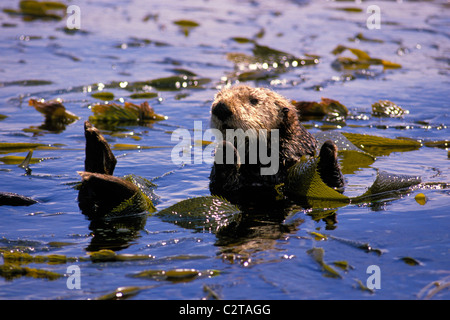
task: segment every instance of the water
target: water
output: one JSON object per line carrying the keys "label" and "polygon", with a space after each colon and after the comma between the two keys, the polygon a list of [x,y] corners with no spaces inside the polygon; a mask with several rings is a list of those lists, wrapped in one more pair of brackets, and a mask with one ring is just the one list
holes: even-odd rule
{"label": "water", "polygon": [[[0,299],[94,299],[126,285],[142,288],[133,299],[201,299],[209,296],[204,289],[209,287],[222,299],[416,299],[423,288],[432,282],[444,279],[450,275],[449,242],[449,171],[448,148],[423,146],[411,152],[394,152],[380,157],[371,165],[346,175],[349,193],[359,193],[369,186],[377,169],[395,173],[417,175],[436,186],[412,190],[389,200],[338,208],[334,222],[318,219],[318,212],[299,208],[280,221],[263,215],[251,223],[242,235],[227,241],[212,233],[195,231],[162,221],[156,216],[147,216],[141,226],[110,226],[103,230],[96,229],[80,212],[73,184],[79,180],[77,172],[84,168],[84,143],[83,122],[93,114],[88,107],[98,101],[91,96],[101,83],[142,81],[176,75],[175,69],[184,69],[211,80],[201,88],[181,88],[177,90],[153,90],[159,98],[147,99],[157,112],[169,118],[149,126],[128,125],[121,131],[142,138],[136,141],[131,135],[115,136],[108,130],[105,135],[111,145],[123,143],[162,147],[153,149],[113,151],[118,159],[115,175],[119,176],[131,173],[155,180],[160,198],[157,207],[162,209],[187,198],[208,195],[209,164],[175,165],[171,160],[171,132],[178,128],[194,129],[194,121],[201,121],[204,129],[208,128],[210,104],[217,90],[228,82],[235,83],[235,64],[225,57],[230,51],[252,55],[253,44],[235,42],[232,37],[252,38],[262,45],[298,56],[315,55],[321,57],[318,64],[287,69],[273,78],[246,82],[255,86],[267,86],[294,100],[319,101],[323,96],[337,100],[351,109],[351,116],[336,130],[377,135],[391,138],[405,137],[423,141],[449,140],[449,5],[442,1],[410,2],[377,2],[381,10],[381,29],[366,29],[368,3],[313,1],[124,1],[111,4],[106,1],[77,1],[81,14],[81,30],[73,34],[63,31],[67,21],[26,20],[1,12],[0,63],[0,113],[7,116],[0,124],[0,142],[34,142],[64,146],[55,150],[34,150],[33,157],[50,158],[30,166],[31,175],[15,165],[0,164],[0,190],[20,193],[41,201],[29,207],[0,206],[0,248],[37,255],[60,254],[70,257],[82,257],[92,250],[112,249],[119,253],[151,255],[149,260],[95,263],[88,261],[59,264],[30,263],[23,266],[67,274],[67,267],[75,263],[81,270],[81,289],[67,288],[67,277],[51,280],[21,277],[10,280],[0,278]],[[402,64],[402,69],[384,69],[379,65],[353,73],[353,81],[347,76],[353,71],[339,71],[332,67],[336,56],[331,53],[339,44],[369,52],[370,56]],[[29,98],[44,99],[62,98],[67,109],[82,118],[59,132],[36,130],[43,122],[43,116],[28,105]],[[145,270],[185,269],[220,270],[218,276],[197,278],[182,282],[136,278],[131,276]],[[390,100],[410,111],[402,118],[380,118],[371,116],[371,104],[382,99]],[[380,266],[381,286],[372,293],[360,289],[357,279],[364,284],[370,275],[366,269],[372,265]],[[341,278],[329,278],[309,253],[312,248],[324,248],[324,261],[340,272]],[[128,98],[131,93],[118,87],[104,90],[114,93],[116,101],[144,102]],[[173,22],[182,19],[195,21],[200,25],[186,32]],[[315,119],[304,122],[312,132],[319,132],[324,121]],[[21,80],[43,80],[52,82],[45,85],[25,86]],[[368,243],[383,253],[356,248],[355,244]],[[344,271],[332,265],[336,261],[347,261],[351,268]],[[2,2],[2,8],[18,9],[18,1]],[[420,205],[414,198],[421,192],[427,197],[426,205]],[[421,264],[412,267],[400,259],[412,257]],[[449,299],[449,291],[444,289],[432,298]],[[359,33],[375,41],[350,41]],[[316,240],[311,231],[328,235],[327,240]],[[359,12],[338,9],[344,7],[359,8]],[[3,155],[27,155],[26,151]],[[348,50],[343,56],[352,56]]]}

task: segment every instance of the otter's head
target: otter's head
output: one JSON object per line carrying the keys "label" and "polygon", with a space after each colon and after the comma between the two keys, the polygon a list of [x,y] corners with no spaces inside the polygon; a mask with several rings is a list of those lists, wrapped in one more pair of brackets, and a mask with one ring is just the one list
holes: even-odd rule
{"label": "otter's head", "polygon": [[283,113],[286,112],[286,108],[293,109],[292,104],[283,97],[276,93],[268,89],[262,88],[254,88],[243,85],[222,89],[215,97],[211,111],[211,126],[219,130],[224,134],[226,129],[241,129],[245,131],[252,129],[258,130],[263,129],[270,130],[279,128]]}

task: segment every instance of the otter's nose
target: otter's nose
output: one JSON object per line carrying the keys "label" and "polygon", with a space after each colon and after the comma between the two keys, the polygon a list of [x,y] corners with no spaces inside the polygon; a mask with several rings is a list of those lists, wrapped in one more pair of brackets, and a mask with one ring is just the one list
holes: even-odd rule
{"label": "otter's nose", "polygon": [[212,114],[214,114],[219,120],[224,121],[229,117],[233,114],[232,113],[231,111],[225,103],[219,102],[212,108]]}

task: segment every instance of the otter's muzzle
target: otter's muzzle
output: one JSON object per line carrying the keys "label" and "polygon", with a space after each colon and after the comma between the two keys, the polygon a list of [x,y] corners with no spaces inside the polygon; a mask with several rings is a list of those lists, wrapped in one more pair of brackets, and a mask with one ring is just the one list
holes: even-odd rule
{"label": "otter's muzzle", "polygon": [[228,119],[232,114],[232,112],[225,103],[220,102],[213,106],[212,110],[212,114],[216,116],[220,121],[224,121]]}

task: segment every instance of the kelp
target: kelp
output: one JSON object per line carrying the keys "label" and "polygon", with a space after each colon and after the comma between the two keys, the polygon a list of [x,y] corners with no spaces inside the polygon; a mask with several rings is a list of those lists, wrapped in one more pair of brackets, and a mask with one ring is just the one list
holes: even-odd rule
{"label": "kelp", "polygon": [[173,22],[173,23],[181,28],[181,30],[186,37],[189,36],[190,31],[195,28],[200,26],[200,24],[192,20],[177,20]]}
{"label": "kelp", "polygon": [[422,145],[420,142],[412,139],[395,139],[377,136],[373,135],[353,133],[346,132],[342,132],[342,134],[357,147],[375,156],[384,155],[388,155],[392,152],[398,152],[411,151],[419,149]]}
{"label": "kelp", "polygon": [[158,47],[170,46],[169,45],[169,44],[165,42],[152,40],[151,39],[143,38],[131,37],[129,41],[121,43],[115,45],[115,48],[124,49],[138,47],[136,48],[145,47],[151,45]]}
{"label": "kelp", "polygon": [[291,102],[297,109],[300,113],[302,117],[315,116],[321,116],[330,115],[336,117],[343,117],[347,116],[349,112],[346,106],[340,103],[339,101],[327,98],[322,98],[320,102],[302,101],[297,101],[293,100]]}
{"label": "kelp", "polygon": [[354,54],[357,58],[343,57],[338,57],[332,65],[340,68],[353,70],[358,69],[367,69],[373,65],[382,65],[386,69],[394,69],[403,67],[399,64],[395,63],[382,59],[370,57],[368,53],[362,50],[355,48],[347,47],[342,45],[338,45],[332,52],[334,55],[338,55],[342,53],[347,50]]}
{"label": "kelp", "polygon": [[98,99],[106,101],[109,101],[114,99],[114,94],[110,92],[102,91],[100,92],[98,92],[91,94],[92,97]]}
{"label": "kelp", "polygon": [[420,291],[417,295],[419,299],[429,300],[430,299],[443,290],[446,289],[450,288],[450,276],[447,276],[442,279],[435,281],[430,282],[430,283],[420,290]]}
{"label": "kelp", "polygon": [[8,264],[0,265],[0,276],[6,279],[6,280],[10,280],[24,276],[27,277],[38,278],[50,280],[54,280],[58,279],[63,276],[57,273],[41,269],[24,267]]}
{"label": "kelp", "polygon": [[146,270],[132,275],[132,277],[137,278],[149,279],[154,280],[160,281],[183,282],[188,282],[200,278],[208,278],[216,276],[220,274],[220,271],[216,270],[205,270],[201,271],[194,269],[173,269],[165,271],[166,270],[154,270]]}
{"label": "kelp", "polygon": [[347,39],[350,41],[357,42],[362,41],[366,42],[383,43],[384,41],[380,39],[372,38],[368,38],[361,33],[358,33],[352,38]]}
{"label": "kelp", "polygon": [[64,3],[53,1],[41,1],[27,0],[23,0],[19,2],[19,10],[11,9],[3,9],[3,12],[13,15],[20,15],[30,19],[58,20],[60,20],[65,16],[67,7]]}
{"label": "kelp", "polygon": [[134,93],[129,96],[132,99],[149,99],[158,97],[158,94],[154,92],[137,92],[139,93]]}
{"label": "kelp", "polygon": [[405,114],[409,114],[409,111],[401,107],[390,101],[386,100],[381,100],[371,105],[373,106],[372,107],[372,114],[373,116],[382,117],[386,117],[397,118],[401,117]]}
{"label": "kelp", "polygon": [[[323,182],[317,169],[317,165],[319,160],[318,156],[310,157],[304,156],[300,161],[289,169],[287,179],[284,187],[287,194],[296,198],[305,199],[310,207],[317,208],[330,208],[343,206],[350,203],[358,203],[366,201],[370,199],[382,198],[393,192],[404,190],[421,183],[420,177],[405,175],[396,175],[381,171],[378,171],[375,180],[365,193],[359,196],[351,198],[329,187]],[[336,144],[340,153],[351,157],[343,160],[345,160],[343,165],[347,172],[351,172],[361,164],[368,166],[376,160],[372,154],[365,151],[368,147],[376,146],[382,150],[392,150],[396,148],[402,150],[421,147],[417,141],[398,139],[392,139],[368,135],[349,133],[338,133],[328,134],[323,133],[316,135],[320,144],[325,139],[332,139]],[[352,163],[352,167],[348,167],[348,163]],[[364,162],[354,162],[362,159]]]}
{"label": "kelp", "polygon": [[207,232],[216,233],[231,225],[236,223],[240,217],[240,210],[234,205],[222,198],[215,196],[203,196],[205,197],[200,197],[183,200],[167,208],[160,211],[156,214],[163,221],[170,222],[188,229],[193,229],[200,232]]}
{"label": "kelp", "polygon": [[415,200],[416,202],[421,205],[425,205],[427,201],[427,197],[422,193],[418,193],[417,195],[416,193]]}
{"label": "kelp", "polygon": [[147,287],[127,286],[125,287],[120,287],[116,289],[112,292],[105,294],[95,299],[96,300],[121,300],[130,298],[136,295],[143,290],[151,287]]}
{"label": "kelp", "polygon": [[149,255],[129,254],[118,254],[115,252],[111,250],[105,249],[103,249],[98,251],[92,252],[89,253],[90,260],[95,263],[104,262],[128,261],[142,260],[146,260],[153,259],[153,256]]}
{"label": "kelp", "polygon": [[130,122],[155,121],[166,120],[168,117],[155,113],[154,109],[146,101],[138,105],[130,102],[126,102],[122,105],[115,103],[97,104],[91,105],[91,110],[94,114],[88,118],[92,122]]}
{"label": "kelp", "polygon": [[34,86],[49,85],[53,83],[52,81],[44,80],[30,79],[28,80],[19,80],[7,82],[0,82],[0,87],[9,86]]}
{"label": "kelp", "polygon": [[355,248],[363,250],[368,253],[373,252],[380,256],[382,254],[386,251],[383,249],[376,248],[371,245],[371,244],[359,241],[348,239],[338,237],[330,235],[328,235],[329,238],[343,243],[351,246]]}
{"label": "kelp", "polygon": [[68,257],[64,255],[55,254],[45,255],[31,255],[27,253],[15,251],[16,252],[3,252],[3,259],[5,263],[14,264],[25,264],[36,263],[59,264],[63,264],[76,262],[81,260],[75,257]]}
{"label": "kelp", "polygon": [[0,153],[7,152],[11,152],[22,151],[30,149],[34,149],[43,146],[45,146],[45,144],[39,143],[19,143],[13,142],[15,143],[7,142],[0,142]]}
{"label": "kelp", "polygon": [[312,56],[298,57],[292,54],[266,46],[260,45],[255,41],[251,40],[246,41],[253,44],[252,55],[236,52],[227,53],[226,58],[235,64],[237,71],[231,73],[228,77],[233,79],[237,79],[240,81],[266,80],[272,78],[278,77],[280,73],[286,72],[290,67],[299,67],[309,65],[315,65],[319,63],[319,56]]}
{"label": "kelp", "polygon": [[342,278],[342,276],[334,269],[331,266],[324,262],[324,249],[322,248],[312,248],[307,251],[308,254],[312,257],[314,261],[318,263],[322,268],[325,273],[323,274],[326,276],[336,278]]}
{"label": "kelp", "polygon": [[405,256],[407,257],[401,257],[400,260],[407,264],[411,266],[418,266],[423,265],[423,263],[416,259],[411,257]]}
{"label": "kelp", "polygon": [[182,75],[175,75],[177,76],[172,76],[160,78],[155,79],[144,82],[135,82],[134,85],[138,85],[141,84],[146,85],[162,90],[174,90],[187,89],[200,88],[211,81],[209,78],[202,78],[194,76]]}
{"label": "kelp", "polygon": [[44,115],[47,123],[55,124],[60,123],[64,125],[72,123],[80,118],[71,112],[67,111],[65,107],[60,99],[46,101],[42,99],[41,100],[29,99],[29,106],[33,106],[37,111]]}
{"label": "kelp", "polygon": [[[9,155],[11,156],[6,156],[0,157],[0,162],[7,165],[19,165],[23,163],[27,158],[27,156],[17,156]],[[36,164],[41,162],[45,160],[51,159],[53,158],[46,157],[44,158],[30,158],[28,163],[32,164]]]}

